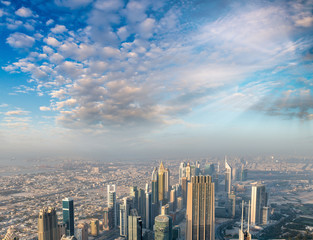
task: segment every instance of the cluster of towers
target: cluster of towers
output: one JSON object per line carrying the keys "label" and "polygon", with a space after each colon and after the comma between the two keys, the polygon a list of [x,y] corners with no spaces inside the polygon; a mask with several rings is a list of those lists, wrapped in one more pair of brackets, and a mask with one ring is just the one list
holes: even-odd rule
{"label": "cluster of towers", "polygon": [[[119,228],[119,235],[125,239],[132,240],[146,239],[165,240],[172,240],[179,239],[181,229],[174,225],[186,216],[185,240],[191,240],[198,239],[215,240],[215,219],[216,213],[219,208],[215,205],[219,202],[216,198],[216,188],[220,185],[219,176],[219,166],[216,174],[214,164],[210,164],[202,171],[200,171],[200,164],[181,163],[179,169],[179,183],[172,186],[170,184],[170,171],[161,163],[159,168],[154,168],[152,172],[151,183],[147,183],[145,189],[141,189],[134,186],[130,187],[129,195],[117,202],[116,189],[116,185],[107,185],[107,205],[104,209],[103,225],[103,229],[108,231]],[[38,240],[50,240],[69,239],[88,240],[88,225],[84,223],[78,224],[74,230],[74,206],[72,198],[67,198],[62,201],[63,213],[63,223],[58,225],[56,211],[54,208],[44,208],[39,212],[38,223]],[[268,217],[268,209],[267,205],[268,199],[267,193],[263,184],[253,184],[251,192],[251,201],[247,207],[242,202],[242,219],[241,228],[239,231],[239,240],[250,240],[249,225],[253,225],[266,224]],[[225,157],[225,193],[223,193],[229,202],[231,207],[230,216],[234,217],[236,213],[236,196],[233,191],[232,180],[234,180],[234,170]],[[99,236],[99,220],[93,219],[90,224],[90,234],[94,236]],[[248,227],[244,232],[243,228],[243,214],[245,211],[248,216]],[[241,168],[240,175],[248,175]]]}

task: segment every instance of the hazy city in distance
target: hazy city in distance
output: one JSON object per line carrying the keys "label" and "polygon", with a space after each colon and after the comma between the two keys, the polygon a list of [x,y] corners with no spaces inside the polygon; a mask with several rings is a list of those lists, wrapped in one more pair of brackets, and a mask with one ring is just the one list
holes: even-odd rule
{"label": "hazy city in distance", "polygon": [[313,0],[266,0],[262,1],[196,0],[180,1],[150,0],[0,0],[0,240],[91,240],[114,239],[141,240],[313,239],[313,93]]}

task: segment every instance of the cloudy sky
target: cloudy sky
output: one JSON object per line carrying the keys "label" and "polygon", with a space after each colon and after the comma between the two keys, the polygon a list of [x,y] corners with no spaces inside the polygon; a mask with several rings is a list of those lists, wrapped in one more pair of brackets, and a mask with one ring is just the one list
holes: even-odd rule
{"label": "cloudy sky", "polygon": [[313,154],[313,134],[312,130],[313,110],[313,1],[263,1],[191,0],[175,1],[131,0],[44,0],[18,1],[0,0],[0,7],[0,159],[11,157],[24,158],[46,156],[86,156],[97,159],[149,159],[161,157],[188,157],[218,154]]}

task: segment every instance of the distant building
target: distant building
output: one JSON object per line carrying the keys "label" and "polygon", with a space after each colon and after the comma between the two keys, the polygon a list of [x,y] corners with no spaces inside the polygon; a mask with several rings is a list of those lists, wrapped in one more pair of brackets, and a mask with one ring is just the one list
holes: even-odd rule
{"label": "distant building", "polygon": [[75,228],[75,236],[77,239],[78,240],[88,240],[88,224],[86,223],[80,223],[77,226],[76,230]]}
{"label": "distant building", "polygon": [[50,208],[45,208],[40,210],[38,217],[38,240],[58,240],[58,232],[57,217],[55,208],[49,207]]}
{"label": "distant building", "polygon": [[172,189],[170,193],[170,201],[173,205],[173,211],[176,211],[177,206],[176,195],[176,190],[174,189]]}
{"label": "distant building", "polygon": [[228,208],[229,213],[229,217],[234,218],[236,213],[236,194],[235,196],[234,192],[230,192],[232,193],[228,195],[228,202],[229,210]]}
{"label": "distant building", "polygon": [[66,224],[64,223],[58,223],[57,238],[57,239],[61,239],[64,234],[66,234]]}
{"label": "distant building", "polygon": [[186,164],[185,162],[181,162],[180,164],[179,171],[179,183],[181,186],[182,182],[182,178],[185,177],[186,177]]}
{"label": "distant building", "polygon": [[182,194],[183,202],[183,206],[186,207],[187,201],[187,186],[188,182],[186,177],[183,177],[182,180]]}
{"label": "distant building", "polygon": [[120,205],[120,236],[126,237],[127,239],[128,231],[128,217],[130,213],[130,209],[132,209],[132,207],[133,201],[131,197],[124,197],[123,199],[123,203],[124,204]]}
{"label": "distant building", "polygon": [[268,224],[268,217],[269,211],[269,207],[265,206],[262,208],[262,225],[264,225]]}
{"label": "distant building", "polygon": [[15,228],[12,226],[7,230],[7,232],[5,236],[4,236],[3,240],[19,240],[19,237],[17,236],[17,232]]}
{"label": "distant building", "polygon": [[105,208],[104,209],[104,213],[103,226],[103,230],[107,230],[106,231],[110,230],[114,228],[114,209],[111,207],[107,207]]}
{"label": "distant building", "polygon": [[97,219],[92,219],[90,223],[90,234],[95,237],[99,235],[99,220]]}
{"label": "distant building", "polygon": [[154,221],[152,220],[153,216],[152,203],[152,194],[148,192],[146,194],[146,198],[145,205],[146,203],[145,216],[145,228],[150,229],[154,228],[153,227],[153,225]]}
{"label": "distant building", "polygon": [[140,216],[138,216],[136,209],[132,209],[129,216],[128,217],[128,240],[141,240],[142,238],[142,221]]}
{"label": "distant building", "polygon": [[226,191],[229,195],[231,191],[232,182],[231,184],[232,180],[232,170],[230,166],[227,162],[226,157],[225,159],[225,170],[226,168],[225,177],[225,193]]}
{"label": "distant building", "polygon": [[62,200],[63,206],[63,223],[67,224],[66,225],[66,235],[69,236],[74,236],[74,206],[73,199],[71,198],[66,198]]}
{"label": "distant building", "polygon": [[107,205],[113,209],[113,219],[114,227],[118,226],[117,225],[117,212],[116,195],[116,186],[114,185],[107,185],[107,199],[108,203]]}
{"label": "distant building", "polygon": [[177,210],[179,211],[183,209],[184,208],[183,199],[182,197],[178,197],[177,200]]}
{"label": "distant building", "polygon": [[138,198],[138,191],[137,186],[134,186],[130,187],[130,196],[132,197],[133,201],[133,208],[134,208],[138,211],[139,211]]}
{"label": "distant building", "polygon": [[155,234],[155,240],[172,240],[172,232],[173,224],[172,217],[171,217],[167,215],[160,215],[155,218],[155,230],[154,228]]}
{"label": "distant building", "polygon": [[158,192],[158,173],[157,168],[154,168],[153,172],[152,173],[152,201],[153,204],[157,204],[158,202],[159,197]]}
{"label": "distant building", "polygon": [[186,216],[186,240],[198,240],[196,239],[215,240],[215,201],[214,184],[212,180],[211,176],[196,176],[192,177],[191,181],[188,185],[188,194]]}
{"label": "distant building", "polygon": [[141,216],[143,222],[143,226],[145,226],[146,212],[146,193],[144,189],[139,189],[138,192],[138,215]]}
{"label": "distant building", "polygon": [[263,222],[263,207],[267,207],[268,197],[268,195],[265,188],[265,185],[261,184],[257,184],[252,186],[251,199],[251,224],[255,225],[262,224]]}
{"label": "distant building", "polygon": [[173,227],[173,238],[171,239],[176,240],[180,239],[181,235],[181,230],[179,225],[177,225]]}
{"label": "distant building", "polygon": [[163,162],[161,162],[158,173],[158,200],[161,201],[163,202],[161,203],[166,203],[168,200],[169,192],[170,178],[170,174],[168,169],[166,168],[164,168]]}

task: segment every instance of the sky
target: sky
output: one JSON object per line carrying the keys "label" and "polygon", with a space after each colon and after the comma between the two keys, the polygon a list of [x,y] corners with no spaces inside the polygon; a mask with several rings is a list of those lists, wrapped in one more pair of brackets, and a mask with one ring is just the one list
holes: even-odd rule
{"label": "sky", "polygon": [[86,157],[103,161],[115,159],[126,160],[165,158],[184,158],[215,155],[236,154],[292,154],[309,156],[313,154],[313,134],[312,130],[313,110],[313,1],[281,0],[262,1],[192,0],[169,1],[137,0],[42,0],[18,1],[0,0],[0,160],[51,157]]}

